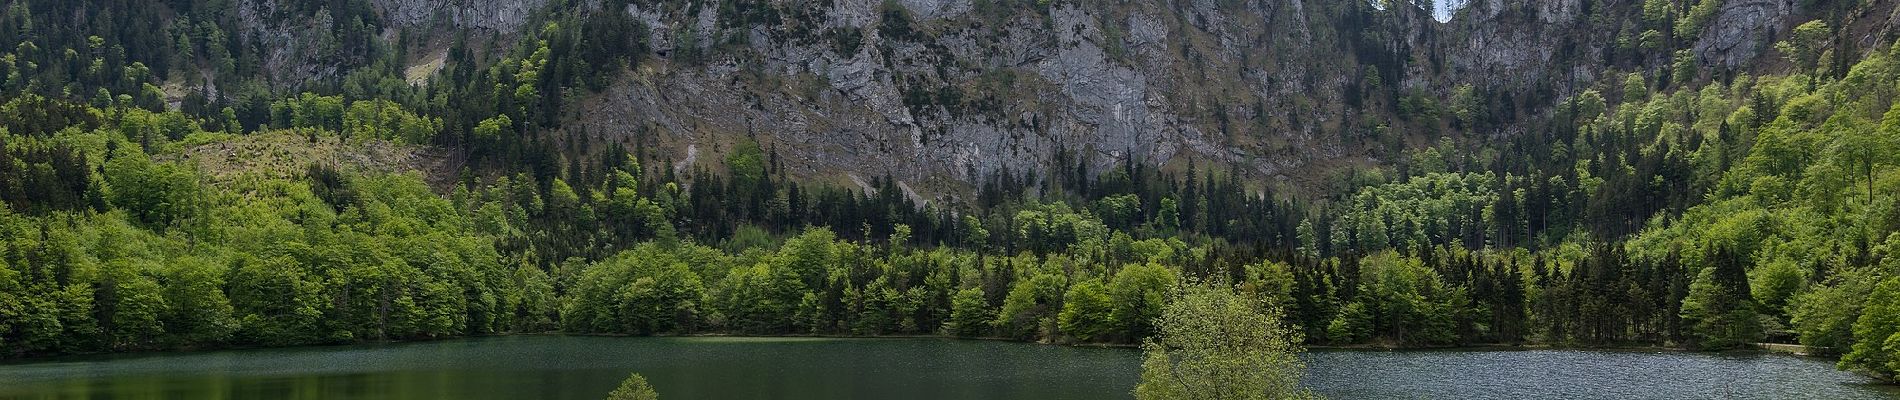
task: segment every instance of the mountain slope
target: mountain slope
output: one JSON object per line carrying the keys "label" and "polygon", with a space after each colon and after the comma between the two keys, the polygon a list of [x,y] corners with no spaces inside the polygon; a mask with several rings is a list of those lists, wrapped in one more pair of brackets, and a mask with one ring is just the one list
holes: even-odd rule
{"label": "mountain slope", "polygon": [[[599,153],[599,143],[616,143],[671,160],[715,161],[743,140],[776,149],[792,174],[810,179],[887,175],[956,195],[959,187],[1005,171],[1028,171],[1082,164],[1094,172],[1130,161],[1166,165],[1188,159],[1311,187],[1345,167],[1386,166],[1401,160],[1403,151],[1446,135],[1479,141],[1525,134],[1556,100],[1585,89],[1616,87],[1633,71],[1660,89],[1675,80],[1718,80],[1781,63],[1769,45],[1802,20],[1848,8],[1829,2],[1731,1],[1473,1],[1453,11],[1447,23],[1436,22],[1422,7],[1405,4],[1289,0],[1132,2],[882,1],[582,2],[570,5],[523,1],[378,0],[366,3],[379,39],[405,53],[408,64],[429,67],[461,36],[477,56],[452,59],[438,80],[451,75],[456,62],[490,65],[526,59],[537,41],[547,47],[551,25],[580,23],[623,12],[640,27],[617,37],[575,37],[567,40],[635,43],[648,53],[634,56],[637,66],[592,92],[569,88],[544,135],[567,143],[568,152]],[[353,67],[351,57],[328,57],[295,27],[324,25],[326,8],[304,19],[268,0],[239,2],[243,38],[264,47],[264,75],[286,88],[343,77]],[[1839,39],[1870,47],[1890,32],[1891,5],[1864,6]]]}

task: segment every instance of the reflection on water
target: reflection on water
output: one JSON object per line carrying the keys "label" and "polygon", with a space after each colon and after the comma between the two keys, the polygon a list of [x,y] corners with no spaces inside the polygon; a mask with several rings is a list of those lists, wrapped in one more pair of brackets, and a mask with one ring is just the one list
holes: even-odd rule
{"label": "reflection on water", "polygon": [[[0,365],[0,398],[41,399],[173,398],[190,399],[600,399],[630,372],[643,373],[666,399],[1082,399],[1127,398],[1139,375],[1139,353],[1131,349],[1076,348],[1004,342],[921,339],[742,338],[738,337],[648,338],[519,336],[377,346],[326,347],[67,358]],[[1412,352],[1322,351],[1309,354],[1309,383],[1332,398],[1667,398],[1868,399],[1897,398],[1888,387],[1870,385],[1861,377],[1833,370],[1828,361],[1784,356],[1540,350],[1532,351],[1428,351]]]}
{"label": "reflection on water", "polygon": [[521,336],[392,345],[257,350],[72,359],[0,366],[0,398],[154,398],[423,399],[601,399],[632,371],[644,374],[667,399],[771,398],[775,399],[894,398],[945,399],[1088,399],[1126,397],[1138,373],[1133,350],[1078,348],[1000,342],[927,339],[705,338],[645,338]]}
{"label": "reflection on water", "polygon": [[1551,398],[1578,399],[1900,399],[1892,387],[1873,384],[1868,378],[1834,369],[1832,361],[1775,354],[1720,354],[1669,352],[1547,350],[1497,351],[1320,351],[1309,353],[1308,383],[1332,397],[1346,399],[1372,398],[1503,399]]}

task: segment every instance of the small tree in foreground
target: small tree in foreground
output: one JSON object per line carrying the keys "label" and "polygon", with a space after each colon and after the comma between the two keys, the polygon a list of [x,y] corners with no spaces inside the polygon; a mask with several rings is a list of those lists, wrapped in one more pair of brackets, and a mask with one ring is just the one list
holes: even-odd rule
{"label": "small tree in foreground", "polygon": [[613,391],[608,395],[607,400],[658,400],[657,392],[650,386],[644,377],[636,373],[631,375],[621,383],[620,387]]}
{"label": "small tree in foreground", "polygon": [[1319,397],[1299,385],[1304,366],[1295,354],[1300,351],[1297,335],[1282,324],[1279,310],[1238,295],[1224,287],[1189,283],[1181,288],[1155,321],[1157,334],[1143,343],[1145,358],[1140,385],[1135,388],[1136,398],[1144,400],[1173,399],[1309,399]]}

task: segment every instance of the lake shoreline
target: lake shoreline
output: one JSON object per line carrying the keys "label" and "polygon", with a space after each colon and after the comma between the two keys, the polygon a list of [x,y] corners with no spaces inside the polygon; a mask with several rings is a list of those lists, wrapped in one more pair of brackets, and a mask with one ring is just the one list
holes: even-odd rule
{"label": "lake shoreline", "polygon": [[[0,398],[154,397],[169,392],[186,397],[290,398],[295,393],[364,400],[423,398],[597,400],[632,372],[642,373],[660,391],[681,398],[774,398],[792,400],[851,398],[914,398],[918,400],[1128,399],[1145,356],[1137,351],[991,339],[970,340],[930,335],[882,335],[878,336],[709,334],[646,336],[540,333],[338,346],[306,346],[236,351],[150,353],[0,366]],[[1378,351],[1373,349],[1313,350],[1300,356],[1307,366],[1302,383],[1334,398],[1396,399],[1419,398],[1574,398],[1585,392],[1604,398],[1702,398],[1711,393],[1725,393],[1736,399],[1831,398],[1847,400],[1900,400],[1900,388],[1834,369],[1834,363],[1801,357],[1736,355],[1665,351],[1533,351],[1544,347],[1488,346],[1481,350]]]}
{"label": "lake shoreline", "polygon": [[[437,342],[455,340],[514,337],[562,336],[572,337],[737,338],[814,338],[837,339],[933,339],[1004,342],[1066,347],[1140,349],[1140,343],[1071,343],[1037,340],[1024,340],[1001,337],[970,337],[933,334],[864,335],[822,334],[753,334],[718,332],[643,335],[608,333],[557,332],[508,333],[423,339],[364,341],[347,343],[319,343],[288,345],[243,345],[59,354],[0,358],[0,365],[20,364],[69,358],[104,357],[235,350],[322,348],[366,345],[371,346]],[[1595,346],[1495,343],[1481,343],[1449,346],[1400,346],[1377,344],[1339,345],[1302,345],[1304,350],[1335,351],[1512,351],[1537,350],[1628,351],[1726,354],[1776,354],[1808,358],[1838,360],[1839,356],[1832,356],[1772,350],[1758,346],[1718,351],[1702,351],[1688,348],[1664,346]]]}

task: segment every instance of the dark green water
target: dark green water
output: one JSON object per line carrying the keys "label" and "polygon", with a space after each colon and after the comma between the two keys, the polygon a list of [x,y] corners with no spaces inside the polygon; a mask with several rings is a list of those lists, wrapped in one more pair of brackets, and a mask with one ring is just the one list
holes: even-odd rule
{"label": "dark green water", "polygon": [[[1139,352],[1131,349],[1077,348],[1001,342],[924,339],[639,338],[522,336],[374,346],[325,347],[67,358],[0,364],[0,399],[600,399],[631,371],[646,375],[665,399],[1125,399],[1138,377]],[[1891,389],[1833,369],[1828,361],[1786,356],[1541,350],[1537,351],[1431,351],[1409,352],[1325,351],[1310,353],[1310,385],[1333,398],[1444,398],[1449,399],[1616,398],[1900,399]]]}

